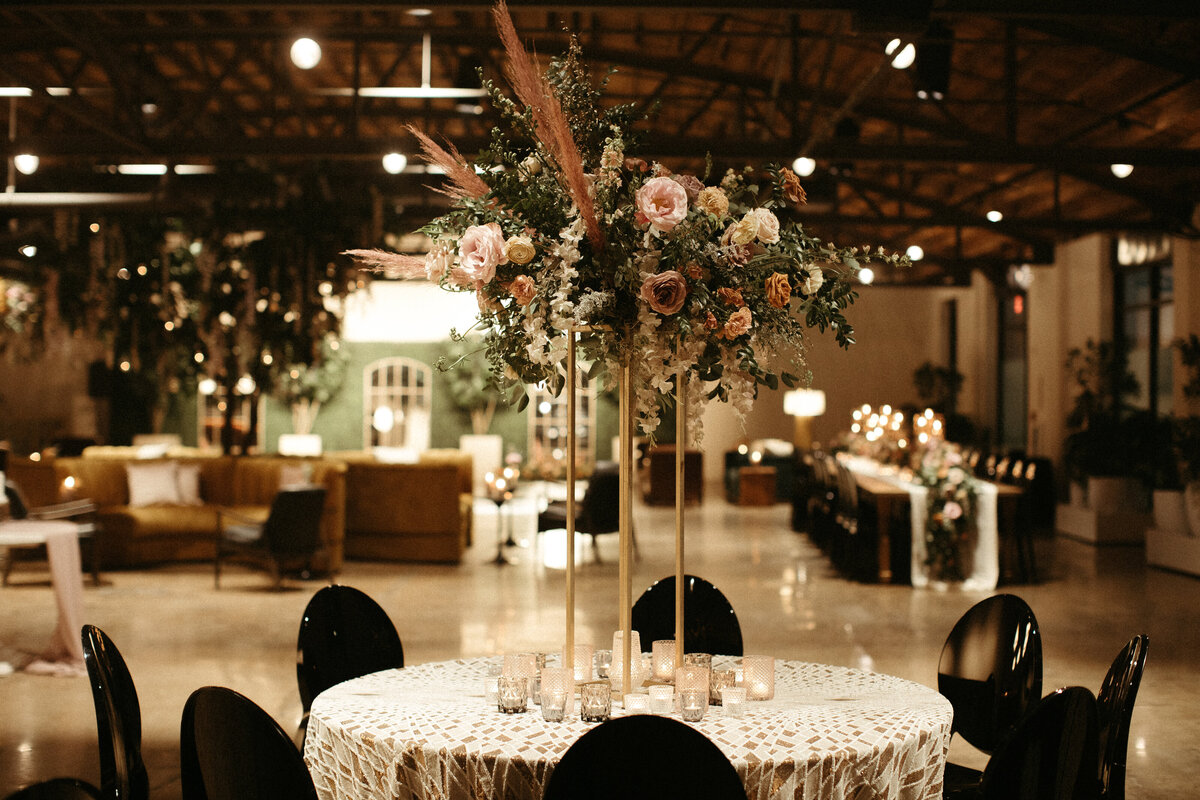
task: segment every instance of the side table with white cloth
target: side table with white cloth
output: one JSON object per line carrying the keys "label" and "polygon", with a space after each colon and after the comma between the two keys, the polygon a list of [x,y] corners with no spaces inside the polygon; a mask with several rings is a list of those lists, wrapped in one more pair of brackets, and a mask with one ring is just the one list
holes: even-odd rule
{"label": "side table with white cloth", "polygon": [[44,544],[47,550],[58,613],[56,627],[46,648],[29,664],[24,667],[26,671],[45,674],[79,675],[86,674],[80,633],[83,622],[83,594],[82,571],[77,524],[67,521],[12,519],[0,521],[0,547],[14,547]]}
{"label": "side table with white cloth", "polygon": [[[560,723],[545,722],[534,704],[524,714],[504,715],[482,695],[489,666],[499,665],[499,658],[477,658],[419,665],[376,673],[332,687],[313,701],[304,755],[321,799],[351,798],[355,800],[505,798],[529,800],[540,798],[557,761],[592,724],[582,723],[577,712]],[[895,677],[840,667],[792,661],[776,661],[775,698],[749,703],[744,718],[726,718],[719,707],[711,707],[702,721],[692,724],[728,756],[745,785],[747,797],[759,800],[809,799],[838,800],[933,800],[940,798],[952,719],[951,704],[933,689]],[[716,656],[717,665],[732,666],[735,658]]]}

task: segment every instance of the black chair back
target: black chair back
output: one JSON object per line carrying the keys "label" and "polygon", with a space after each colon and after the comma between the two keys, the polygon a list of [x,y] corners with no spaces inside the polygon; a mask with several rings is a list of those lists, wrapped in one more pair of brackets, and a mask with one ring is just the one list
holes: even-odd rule
{"label": "black chair back", "polygon": [[85,662],[91,685],[98,732],[102,796],[111,800],[145,800],[149,795],[148,777],[141,753],[141,722],[140,707],[134,682],[121,654],[110,638],[95,625],[84,625],[81,632]]}
{"label": "black chair back", "polygon": [[597,463],[580,504],[576,520],[576,531],[583,533],[594,534],[615,532],[619,529],[619,470],[616,462],[602,461]]}
{"label": "black chair back", "polygon": [[1123,800],[1129,731],[1133,709],[1148,654],[1148,636],[1141,634],[1133,637],[1113,662],[1104,680],[1098,696],[1099,742],[1099,787],[1101,800]]}
{"label": "black chair back", "polygon": [[1081,687],[1059,689],[1038,702],[1015,730],[1004,746],[993,755],[983,773],[981,787],[983,800],[1083,800],[1094,796],[1094,779],[1096,763],[1097,721],[1096,700],[1088,689]]}
{"label": "black chair back", "polygon": [[350,586],[330,585],[316,592],[305,609],[300,626],[297,645],[297,676],[303,711],[301,731],[306,729],[309,710],[315,697],[330,687],[351,679],[375,672],[404,666],[404,655],[401,639],[386,612],[368,595]]}
{"label": "black chair back", "polygon": [[304,556],[313,554],[320,546],[321,523],[326,493],[323,487],[280,489],[273,500],[271,510],[263,528],[263,538],[272,553],[278,556]]}
{"label": "black chair back", "polygon": [[21,520],[27,518],[28,514],[28,506],[25,501],[23,494],[17,485],[9,480],[5,480],[4,487],[5,494],[9,507],[9,516],[13,519]]}
{"label": "black chair back", "polygon": [[85,781],[72,778],[54,778],[31,785],[12,794],[6,796],[5,800],[98,800],[101,796],[98,789]]}
{"label": "black chair back", "polygon": [[939,660],[938,691],[949,699],[954,709],[953,730],[975,747],[987,753],[994,752],[1006,735],[1042,695],[1042,649],[1040,631],[1034,613],[1022,599],[1014,595],[1002,594],[980,601],[960,618],[947,638]]}
{"label": "black chair back", "polygon": [[279,797],[294,800],[315,800],[317,795],[305,762],[289,737],[272,717],[248,698],[228,688],[208,686],[198,689],[188,698],[183,711],[181,725],[181,767],[182,793],[184,800],[274,800]]}
{"label": "black chair back", "polygon": [[[739,656],[743,655],[743,641],[738,618],[731,605],[719,589],[705,579],[685,574],[684,599],[684,643],[686,651]],[[631,613],[632,628],[638,632],[644,647],[648,648],[653,641],[675,638],[675,576],[669,576],[658,581],[644,591],[634,604]]]}
{"label": "black chair back", "polygon": [[649,715],[613,718],[588,731],[573,744],[554,768],[542,800],[643,800],[678,797],[701,797],[713,800],[745,800],[746,793],[738,774],[724,754],[700,732],[685,723],[666,717]]}

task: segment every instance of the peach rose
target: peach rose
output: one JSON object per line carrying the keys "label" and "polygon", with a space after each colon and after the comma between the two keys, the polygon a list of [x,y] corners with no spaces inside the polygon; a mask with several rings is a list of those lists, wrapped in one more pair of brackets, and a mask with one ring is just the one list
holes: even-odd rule
{"label": "peach rose", "polygon": [[756,235],[759,240],[767,245],[779,242],[779,232],[780,224],[778,219],[770,209],[764,208],[757,208],[750,212],[748,216],[753,216],[757,221],[757,230]]}
{"label": "peach rose", "polygon": [[746,333],[750,328],[752,324],[752,315],[750,309],[746,307],[742,307],[728,318],[723,330],[723,335],[729,339],[733,339]]}
{"label": "peach rose", "polygon": [[470,279],[486,284],[495,277],[496,267],[509,261],[505,255],[505,239],[497,222],[468,227],[459,241],[459,253],[460,267]]}
{"label": "peach rose", "polygon": [[429,280],[434,283],[440,283],[449,273],[453,266],[454,258],[453,242],[443,239],[439,239],[434,243],[425,259],[426,273]]}
{"label": "peach rose", "polygon": [[668,232],[685,218],[688,209],[687,192],[680,184],[668,177],[656,177],[646,182],[637,192],[636,201],[638,212],[655,229],[662,232]]}
{"label": "peach rose", "polygon": [[783,168],[780,173],[782,181],[782,189],[785,199],[794,204],[799,205],[807,203],[807,198],[806,193],[801,184],[799,177],[791,169]]}
{"label": "peach rose", "polygon": [[765,290],[768,303],[775,308],[785,308],[789,301],[791,293],[791,286],[786,274],[775,272],[765,280]]}
{"label": "peach rose", "polygon": [[733,289],[726,287],[722,287],[717,290],[717,295],[720,300],[727,305],[740,308],[746,305],[741,293],[741,289]]}
{"label": "peach rose", "polygon": [[654,311],[664,314],[676,314],[682,307],[687,295],[687,288],[683,277],[678,271],[670,270],[648,277],[644,282],[641,288],[641,296],[650,306]]}
{"label": "peach rose", "polygon": [[527,236],[513,236],[506,241],[504,247],[504,254],[508,260],[516,264],[523,265],[530,263],[536,255],[536,249],[531,239]]}
{"label": "peach rose", "polygon": [[514,278],[510,283],[508,287],[509,292],[517,303],[522,306],[528,305],[533,299],[536,293],[536,288],[534,280],[530,276],[522,274]]}
{"label": "peach rose", "polygon": [[719,187],[706,187],[700,191],[695,204],[701,209],[719,218],[726,216],[728,212],[729,202],[725,192]]}

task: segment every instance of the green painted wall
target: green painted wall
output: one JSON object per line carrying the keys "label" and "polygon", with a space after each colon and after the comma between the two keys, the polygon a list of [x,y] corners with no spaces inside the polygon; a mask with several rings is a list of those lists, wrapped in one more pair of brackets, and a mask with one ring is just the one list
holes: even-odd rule
{"label": "green painted wall", "polygon": [[[362,412],[363,404],[363,373],[369,364],[381,358],[404,356],[429,364],[433,375],[431,427],[431,448],[457,448],[460,435],[472,432],[469,416],[455,408],[449,399],[445,375],[436,369],[436,362],[446,351],[447,343],[360,343],[343,343],[349,358],[346,381],[341,390],[332,400],[321,407],[312,431],[319,434],[327,451],[358,450],[363,448]],[[526,456],[528,432],[528,414],[500,404],[488,432],[503,437],[506,453],[514,450]],[[194,445],[197,440],[197,414],[196,397],[179,396],[168,412],[164,424],[164,431],[179,433],[184,443]],[[278,435],[292,431],[291,415],[287,407],[272,397],[266,400],[263,424],[265,452],[277,451]],[[596,456],[603,461],[611,456],[611,439],[618,434],[616,404],[605,397],[598,403]]]}

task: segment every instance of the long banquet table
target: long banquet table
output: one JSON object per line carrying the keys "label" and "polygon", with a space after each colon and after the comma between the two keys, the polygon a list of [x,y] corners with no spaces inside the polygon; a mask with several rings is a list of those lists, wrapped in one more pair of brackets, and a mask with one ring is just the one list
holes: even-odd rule
{"label": "long banquet table", "polygon": [[[320,798],[455,800],[459,798],[539,799],[555,764],[573,742],[589,728],[575,713],[562,723],[544,723],[536,705],[524,714],[504,715],[484,701],[483,688],[489,665],[499,665],[497,657],[425,664],[377,673],[332,687],[313,701],[304,753]],[[693,724],[731,759],[751,800],[815,799],[830,800],[933,800],[940,798],[952,718],[951,704],[933,689],[895,677],[835,666],[776,660],[776,698],[750,704],[744,719],[724,718],[719,707],[711,707],[702,722]],[[734,659],[717,656],[717,665],[732,666]]]}
{"label": "long banquet table", "polygon": [[[881,580],[887,583],[891,572],[884,573],[889,563],[891,503],[899,498],[908,502],[911,531],[910,572],[912,585],[920,588],[930,584],[925,565],[926,552],[924,536],[927,511],[927,488],[905,479],[893,468],[885,468],[873,460],[861,457],[840,455],[839,459],[851,472],[862,491],[874,498],[878,506],[878,514]],[[1000,518],[999,505],[1002,498],[1011,501],[1020,495],[1020,490],[1012,486],[977,480],[977,495],[974,539],[969,561],[971,569],[961,587],[969,591],[989,591],[995,588],[999,580]]]}

